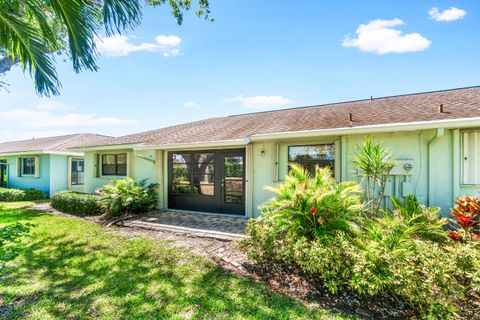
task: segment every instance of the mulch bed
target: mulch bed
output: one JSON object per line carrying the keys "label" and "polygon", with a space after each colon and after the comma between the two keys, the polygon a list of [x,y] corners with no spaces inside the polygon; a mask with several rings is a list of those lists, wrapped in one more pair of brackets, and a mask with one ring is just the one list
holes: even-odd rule
{"label": "mulch bed", "polygon": [[407,303],[400,298],[393,295],[385,294],[372,296],[368,295],[362,295],[350,290],[343,290],[337,294],[330,293],[320,280],[316,278],[303,273],[298,269],[269,261],[268,262],[253,264],[244,262],[243,266],[255,279],[264,281],[275,291],[300,299],[307,305],[311,307],[319,307],[358,317],[364,319],[406,319],[414,317],[418,314],[409,307]]}

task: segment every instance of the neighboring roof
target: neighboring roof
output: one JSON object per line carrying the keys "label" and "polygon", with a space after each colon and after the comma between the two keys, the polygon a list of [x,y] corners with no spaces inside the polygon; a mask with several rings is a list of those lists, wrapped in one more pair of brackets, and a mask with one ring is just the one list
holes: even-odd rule
{"label": "neighboring roof", "polygon": [[[84,146],[99,146],[133,144],[160,145],[194,143],[244,139],[251,135],[285,132],[292,132],[341,128],[352,128],[375,125],[382,125],[426,121],[433,121],[480,117],[480,86],[472,87],[386,97],[330,104],[253,113],[208,119],[120,137],[95,143],[88,144]],[[444,112],[439,112],[441,104]]]}
{"label": "neighboring roof", "polygon": [[20,153],[29,152],[65,152],[67,149],[76,147],[82,145],[96,143],[100,141],[107,141],[114,138],[103,135],[85,133],[83,134],[75,134],[51,137],[8,142],[0,143],[0,154]]}

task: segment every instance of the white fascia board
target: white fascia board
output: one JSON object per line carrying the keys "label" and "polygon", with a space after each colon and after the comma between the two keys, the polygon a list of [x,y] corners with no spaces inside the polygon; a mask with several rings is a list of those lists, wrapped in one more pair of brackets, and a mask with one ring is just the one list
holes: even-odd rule
{"label": "white fascia board", "polygon": [[107,145],[99,146],[85,147],[71,148],[68,150],[73,150],[81,152],[95,151],[110,150],[115,150],[136,149],[145,144],[120,144],[118,145]]}
{"label": "white fascia board", "polygon": [[84,156],[83,152],[74,152],[60,151],[40,150],[34,150],[30,151],[17,152],[5,153],[0,153],[0,157],[20,156],[25,155],[34,155],[49,154],[56,155],[75,156],[79,156],[83,157]]}
{"label": "white fascia board", "polygon": [[404,123],[397,123],[377,125],[350,127],[327,129],[321,129],[300,131],[259,134],[254,134],[250,136],[250,141],[256,141],[271,140],[291,138],[302,138],[323,136],[336,135],[346,135],[368,133],[387,132],[410,131],[415,131],[442,128],[463,128],[480,127],[480,117],[476,117],[472,118],[452,119],[430,121],[423,121]]}
{"label": "white fascia board", "polygon": [[194,149],[217,148],[225,148],[245,147],[246,143],[246,139],[236,139],[232,140],[212,141],[205,142],[191,143],[166,144],[156,145],[142,145],[144,146],[134,148],[134,150],[171,150],[178,149],[176,150],[184,149],[182,150],[189,149]]}

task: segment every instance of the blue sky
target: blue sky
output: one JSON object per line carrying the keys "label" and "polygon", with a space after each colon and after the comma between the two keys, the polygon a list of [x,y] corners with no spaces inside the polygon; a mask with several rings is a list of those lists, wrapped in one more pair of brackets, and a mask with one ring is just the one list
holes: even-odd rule
{"label": "blue sky", "polygon": [[480,7],[476,1],[322,1],[302,0],[294,1],[212,0],[211,5],[213,24],[187,14],[183,25],[178,26],[165,8],[146,10],[142,25],[120,38],[106,39],[98,45],[103,54],[99,59],[100,72],[75,74],[70,63],[57,59],[62,86],[60,96],[47,99],[36,98],[31,78],[18,69],[7,74],[6,81],[10,83],[9,92],[0,91],[0,141],[81,132],[93,132],[117,136],[211,117],[257,111],[425,91],[479,85],[480,64],[478,60],[480,49]]}

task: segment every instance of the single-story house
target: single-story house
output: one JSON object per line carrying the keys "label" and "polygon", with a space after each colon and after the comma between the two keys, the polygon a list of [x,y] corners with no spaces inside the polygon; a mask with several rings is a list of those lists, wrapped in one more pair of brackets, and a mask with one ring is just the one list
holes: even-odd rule
{"label": "single-story house", "polygon": [[91,134],[73,134],[69,135],[0,143],[0,186],[23,189],[30,188],[34,188],[40,190],[49,196],[56,192],[69,189],[83,191],[84,177],[84,163],[83,152],[74,151],[68,150],[70,148],[99,141],[106,141],[109,137],[101,135]]}
{"label": "single-story house", "polygon": [[347,102],[253,113],[208,119],[86,144],[77,150],[85,152],[85,192],[93,192],[114,178],[129,177],[160,183],[159,207],[166,209],[229,214],[253,217],[260,215],[257,206],[274,195],[263,188],[283,180],[291,163],[299,163],[310,169],[316,165],[332,167],[336,179],[360,181],[359,175],[351,163],[356,145],[361,144],[366,136],[371,136],[393,152],[398,160],[388,180],[386,196],[393,195],[400,197],[413,194],[428,205],[441,207],[444,214],[448,213],[456,196],[467,193],[475,195],[480,188],[480,87],[465,88],[386,97]]}

